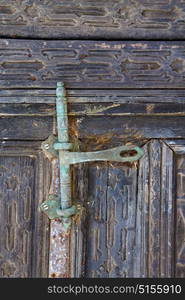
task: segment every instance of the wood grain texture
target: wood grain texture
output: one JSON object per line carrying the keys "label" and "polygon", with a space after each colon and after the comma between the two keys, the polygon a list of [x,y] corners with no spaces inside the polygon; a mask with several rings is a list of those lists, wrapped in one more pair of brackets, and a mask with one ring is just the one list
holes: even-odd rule
{"label": "wood grain texture", "polygon": [[[115,116],[120,117],[129,116],[133,117],[144,116],[183,116],[185,115],[185,103],[168,103],[168,105],[165,103],[126,103],[111,102],[93,103],[76,103],[68,103],[68,116],[83,117],[90,116],[94,117],[95,116]],[[6,118],[15,117],[33,117],[34,119],[38,117],[55,117],[56,112],[54,104],[38,103],[29,103],[25,104],[11,103],[0,103],[0,117]],[[46,122],[50,125],[52,118],[48,118]],[[42,120],[42,118],[39,119]]]}
{"label": "wood grain texture", "polygon": [[[67,93],[68,103],[80,104],[84,105],[89,104],[98,104],[102,105],[106,103],[124,104],[141,103],[152,103],[156,104],[161,103],[185,103],[185,90],[183,89],[176,90],[170,89],[129,89],[87,89],[84,85],[84,89],[72,89],[68,88]],[[38,88],[38,89],[31,88],[21,89],[13,89],[13,91],[9,85],[9,89],[3,88],[0,91],[0,103],[5,104],[33,104],[31,103],[40,104],[55,104],[56,92],[56,83],[53,88],[43,89]]]}
{"label": "wood grain texture", "polygon": [[175,221],[175,241],[174,239],[175,247],[175,254],[174,252],[175,260],[174,258],[175,264],[174,268],[175,272],[175,277],[180,278],[184,278],[185,276],[185,243],[184,239],[185,233],[185,200],[184,202],[185,196],[185,184],[184,180],[185,168],[185,141],[183,140],[174,140],[176,141],[172,141],[168,142],[169,146],[172,148],[175,153],[175,157],[174,161],[175,167],[175,176],[176,174],[175,182],[176,186],[175,199],[176,203],[175,208],[176,209],[174,221]]}
{"label": "wood grain texture", "polygon": [[185,42],[157,42],[132,42],[112,41],[108,42],[98,41],[68,41],[14,40],[0,39],[0,87],[5,88],[9,87],[18,89],[22,88],[47,89],[56,87],[56,81],[63,81],[68,89],[134,89],[150,89],[154,88],[163,89],[184,89],[185,63]]}
{"label": "wood grain texture", "polygon": [[[185,147],[181,139],[177,142],[152,139],[143,146],[144,155],[138,163],[134,164],[104,163],[91,163],[86,165],[84,176],[82,176],[83,168],[81,165],[75,167],[74,196],[86,209],[86,216],[82,223],[82,228],[80,240],[75,236],[79,243],[84,245],[82,241],[87,245],[85,246],[76,248],[78,254],[75,260],[81,262],[80,271],[77,276],[92,277],[148,277],[157,278],[184,277],[184,206],[183,202],[184,192],[183,178],[184,158],[185,149],[183,154],[175,151],[175,147]],[[79,188],[82,181],[83,187],[79,195]],[[84,196],[81,195],[85,192]]]}
{"label": "wood grain texture", "polygon": [[53,125],[53,118],[51,117],[46,116],[42,117],[34,117],[28,116],[30,117],[16,116],[17,117],[11,116],[13,117],[4,117],[0,118],[0,139],[24,140],[45,140],[51,133],[52,135]]}
{"label": "wood grain texture", "polygon": [[117,164],[106,163],[93,164],[93,163],[88,166],[87,176],[89,183],[88,187],[86,188],[87,192],[86,202],[84,203],[87,213],[86,221],[84,227],[84,234],[86,239],[85,260],[85,264],[84,277],[105,277],[132,277],[134,272],[133,266],[134,262],[135,232],[135,227],[136,191],[135,187],[136,177],[136,168],[134,168]]}
{"label": "wood grain texture", "polygon": [[185,243],[184,239],[185,233],[185,186],[184,178],[185,170],[185,159],[184,155],[179,155],[176,159],[177,179],[177,202],[176,207],[177,205],[176,226],[176,274],[175,272],[176,277],[180,277],[184,278],[185,276]]}
{"label": "wood grain texture", "polygon": [[70,269],[70,276],[77,278],[81,277],[85,277],[86,259],[86,242],[87,238],[86,231],[87,227],[86,226],[86,222],[88,217],[87,212],[88,187],[90,183],[88,176],[88,164],[84,163],[76,164],[71,167],[73,187],[72,192],[72,197],[78,206],[79,204],[81,208],[81,213],[73,218],[73,224],[71,232],[70,251],[70,260],[71,264]]}
{"label": "wood grain texture", "polygon": [[136,237],[137,251],[136,277],[152,277],[156,278],[163,277],[174,277],[174,253],[175,249],[174,238],[174,216],[175,212],[174,203],[174,194],[173,159],[173,151],[161,141],[154,140],[144,145],[145,156],[139,161],[138,188],[137,225],[137,233]]}
{"label": "wood grain texture", "polygon": [[86,151],[99,150],[130,143],[134,144],[143,145],[147,139],[156,138],[166,138],[170,139],[177,138],[184,138],[184,128],[185,116],[150,116],[144,115],[146,116],[89,116],[69,117],[70,131],[70,135],[71,141],[75,142],[77,137],[77,139],[82,151]]}
{"label": "wood grain texture", "polygon": [[184,0],[179,1],[167,0],[154,1],[150,0],[131,1],[125,0],[101,0],[101,6],[99,1],[95,0],[81,0],[77,1],[73,0],[53,0],[52,2],[47,0],[41,1],[37,0],[33,1],[23,0],[2,0],[0,4],[0,26],[1,36],[41,38],[101,38],[126,39],[130,38],[137,39],[172,39],[183,38],[185,30],[184,25],[185,4]]}
{"label": "wood grain texture", "polygon": [[0,153],[0,180],[1,192],[0,199],[1,213],[0,240],[0,277],[47,277],[48,269],[48,219],[37,209],[46,195],[49,180],[48,171],[48,165],[42,154],[38,151],[40,144],[36,144],[27,142],[1,142]]}
{"label": "wood grain texture", "polygon": [[[86,205],[87,216],[84,231],[86,238],[85,261],[85,277],[153,277],[157,278],[164,277],[173,277],[176,268],[175,257],[175,227],[174,218],[176,214],[176,207],[174,195],[175,188],[174,183],[174,154],[170,147],[163,142],[156,140],[152,140],[143,147],[145,153],[142,159],[136,164],[131,165],[106,163],[91,163],[88,167],[88,179],[89,183],[87,188]],[[179,246],[182,243],[183,229],[180,236],[177,232],[176,237],[180,237]]]}

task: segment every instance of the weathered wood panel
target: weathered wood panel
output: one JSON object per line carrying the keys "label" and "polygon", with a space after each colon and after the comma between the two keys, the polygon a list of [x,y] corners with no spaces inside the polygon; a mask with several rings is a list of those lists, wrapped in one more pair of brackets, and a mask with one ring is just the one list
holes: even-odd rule
{"label": "weathered wood panel", "polygon": [[94,0],[81,0],[77,1],[73,0],[55,0],[51,1],[45,0],[41,1],[37,0],[33,1],[19,0],[15,1],[11,0],[2,0],[0,4],[0,26],[1,36],[19,37],[46,38],[101,38],[124,39],[130,38],[139,39],[153,39],[184,38],[185,28],[184,22],[185,6],[184,0],[179,1],[169,0],[162,0],[158,1],[148,0],[133,1],[121,0],[101,0],[101,2]]}
{"label": "weathered wood panel", "polygon": [[1,117],[0,120],[0,139],[24,140],[43,140],[47,138],[51,133],[52,135],[53,127],[53,117],[44,116],[42,117],[30,117],[17,116],[15,117]]}
{"label": "weathered wood panel", "polygon": [[2,39],[0,42],[0,88],[28,88],[47,89],[56,87],[56,81],[64,81],[68,89],[76,88],[81,89],[136,89],[169,88],[171,89],[180,88],[184,89],[185,67],[185,42],[115,42],[85,41],[51,41],[17,40],[8,40]]}
{"label": "weathered wood panel", "polygon": [[[136,103],[132,104],[128,103],[124,103],[124,104],[116,102],[117,103],[111,102],[106,103],[73,103],[68,105],[68,115],[71,116],[98,116],[129,116],[152,115],[156,116],[165,115],[169,116],[170,115],[179,116],[185,114],[185,104],[181,103],[180,104],[176,103],[167,103],[169,104],[163,103]],[[0,107],[1,109],[1,104]]]}
{"label": "weathered wood panel", "polygon": [[1,188],[0,199],[1,214],[0,239],[0,277],[47,277],[48,271],[48,225],[49,227],[48,219],[37,209],[46,196],[49,180],[48,165],[39,150],[40,144],[35,144],[31,142],[1,142],[0,153],[0,184]]}
{"label": "weathered wood panel", "polygon": [[[83,238],[86,242],[86,246],[83,247],[82,259],[81,274],[86,277],[132,277],[134,273],[134,269],[135,229],[136,191],[135,187],[137,175],[137,169],[123,165],[107,163],[94,163],[86,165],[86,178],[82,177],[81,166],[75,166],[75,175],[76,181],[74,192],[75,199],[85,207],[87,216],[85,221],[82,226]],[[82,182],[85,192],[85,199],[79,192],[79,187]],[[82,243],[78,241],[77,245]],[[76,237],[77,241],[80,238]]]}
{"label": "weathered wood panel", "polygon": [[[86,208],[86,218],[83,224],[81,233],[74,232],[76,250],[80,250],[79,255],[75,260],[81,263],[80,268],[77,263],[79,273],[76,276],[95,277],[153,277],[157,278],[184,277],[185,264],[184,253],[184,232],[185,228],[184,219],[184,140],[169,141],[165,141],[152,139],[143,146],[144,154],[140,161],[134,164],[104,163],[92,163],[86,164],[85,171],[80,164],[73,167],[74,177],[74,198]],[[79,246],[83,240],[83,247]]]}
{"label": "weathered wood panel", "polygon": [[174,236],[175,232],[174,225],[174,215],[176,214],[174,206],[174,194],[173,159],[173,151],[165,144],[157,140],[153,140],[145,145],[144,148],[145,153],[139,162],[138,185],[137,219],[136,249],[136,277],[174,277],[174,265],[175,249]]}
{"label": "weathered wood panel", "polygon": [[70,135],[71,139],[74,143],[78,143],[81,148],[81,151],[85,151],[100,150],[104,148],[116,146],[127,143],[137,144],[141,145],[147,140],[153,138],[166,138],[170,139],[177,138],[184,138],[184,132],[185,116],[171,116],[166,115],[165,117],[163,116],[91,116],[69,117],[70,131]]}
{"label": "weathered wood panel", "polygon": [[0,117],[7,116],[5,117],[14,116],[30,116],[34,117],[43,116],[54,116],[55,112],[55,106],[51,104],[44,104],[46,103],[40,104],[19,104],[21,103],[13,104],[8,103],[6,104],[0,104]]}
{"label": "weathered wood panel", "polygon": [[[84,89],[67,89],[67,97],[69,103],[79,103],[83,104],[88,103],[106,103],[146,103],[181,103],[185,102],[185,90],[183,89],[176,90],[170,89],[153,89],[149,90],[145,89],[121,89],[87,89],[84,85]],[[38,104],[55,104],[56,92],[56,82],[53,88],[45,89],[24,88],[20,89],[11,89],[10,85],[7,90],[5,87],[0,90],[0,103],[25,104],[37,103]]]}
{"label": "weathered wood panel", "polygon": [[[85,103],[68,103],[68,116],[80,116],[82,117],[89,116],[144,116],[150,115],[151,116],[161,116],[159,115],[168,116],[181,116],[185,115],[185,103],[168,103],[168,105],[165,103],[132,103],[134,104],[126,103],[111,102],[93,103]],[[15,104],[6,103],[0,104],[0,117],[11,117],[15,116],[28,117],[40,117],[51,116],[55,117],[56,111],[54,104],[39,103]]]}
{"label": "weathered wood panel", "polygon": [[177,204],[176,229],[176,273],[176,277],[180,277],[184,278],[185,276],[185,242],[184,238],[185,234],[185,179],[184,181],[185,175],[185,159],[184,155],[180,155],[176,157],[177,178]]}

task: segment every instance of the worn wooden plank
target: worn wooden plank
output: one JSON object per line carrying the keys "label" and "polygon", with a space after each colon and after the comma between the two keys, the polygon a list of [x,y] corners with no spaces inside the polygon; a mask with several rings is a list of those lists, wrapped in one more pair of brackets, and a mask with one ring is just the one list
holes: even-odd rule
{"label": "worn wooden plank", "polygon": [[0,149],[0,180],[1,192],[0,199],[1,213],[0,240],[0,277],[47,277],[48,273],[48,234],[49,227],[48,219],[38,209],[46,194],[49,180],[48,165],[42,154],[38,150],[40,144],[21,142],[14,144],[14,142],[5,142]]}
{"label": "worn wooden plank", "polygon": [[95,41],[55,41],[13,40],[1,39],[0,44],[0,88],[6,88],[10,86],[13,88],[30,88],[47,89],[56,87],[56,81],[64,81],[67,89],[77,88],[84,89],[134,89],[150,89],[155,88],[162,89],[169,88],[171,89],[180,88],[184,89],[185,63],[185,42],[137,42],[109,41],[111,42]]}
{"label": "worn wooden plank", "polygon": [[0,8],[0,26],[1,36],[41,38],[98,38],[125,39],[131,38],[138,39],[171,39],[184,38],[184,34],[185,30],[184,26],[185,0],[178,1],[162,0],[158,1],[146,0],[135,1],[119,0],[101,0],[101,4],[96,0],[81,0],[77,1],[73,0],[53,0],[52,2],[47,0],[41,1],[37,0],[33,1],[17,0],[18,1],[8,0],[2,0]]}
{"label": "worn wooden plank", "polygon": [[175,205],[176,211],[174,221],[175,219],[175,234],[174,239],[175,247],[174,260],[175,264],[174,268],[175,276],[180,278],[185,276],[185,267],[184,250],[185,246],[184,239],[185,228],[184,221],[184,211],[185,213],[184,204],[184,163],[185,145],[185,141],[183,140],[174,140],[172,141],[168,141],[169,146],[175,151],[175,161],[174,159],[175,167],[175,177],[176,175],[175,182],[176,187],[175,200]]}
{"label": "worn wooden plank", "polygon": [[80,163],[82,164],[77,164],[72,166],[71,170],[72,178],[72,183],[73,187],[72,192],[72,197],[75,201],[77,205],[80,205],[81,209],[81,213],[77,216],[73,218],[73,224],[71,232],[70,253],[70,276],[75,278],[84,277],[86,273],[85,270],[87,268],[86,261],[86,251],[87,229],[87,224],[89,216],[88,217],[87,212],[89,205],[88,200],[88,187],[90,183],[88,176],[88,164],[84,163]]}
{"label": "worn wooden plank", "polygon": [[0,120],[0,139],[24,140],[45,140],[51,133],[52,135],[53,127],[53,117],[43,116],[45,117],[29,117],[17,116],[15,117],[1,117]]}
{"label": "worn wooden plank", "polygon": [[[142,116],[149,115],[158,116],[162,115],[175,116],[181,116],[185,115],[185,104],[181,103],[168,103],[168,105],[165,103],[132,103],[134,104],[126,103],[119,103],[109,102],[107,103],[68,103],[68,115],[71,116],[119,116]],[[56,113],[54,104],[39,103],[15,104],[6,103],[0,104],[0,117],[10,117],[17,116],[34,117],[51,116],[55,116]]]}
{"label": "worn wooden plank", "polygon": [[87,231],[86,233],[87,237],[86,256],[85,277],[108,277],[108,272],[106,264],[107,260],[107,253],[106,228],[106,220],[107,202],[106,198],[107,182],[107,170],[106,166],[100,168],[96,167],[92,168],[88,173],[89,188],[87,202],[86,207],[88,208]]}
{"label": "worn wooden plank", "polygon": [[[145,154],[138,163],[130,165],[114,163],[91,163],[86,166],[85,178],[81,177],[81,167],[75,166],[75,182],[74,197],[78,199],[78,186],[82,182],[86,194],[85,203],[83,196],[79,199],[86,208],[87,217],[83,227],[83,234],[86,240],[86,245],[78,255],[78,260],[83,261],[82,268],[85,263],[85,277],[173,277],[176,266],[175,259],[175,250],[176,248],[174,238],[175,232],[175,228],[182,228],[183,225],[176,227],[175,222],[176,207],[174,195],[175,188],[174,181],[174,152],[163,141],[154,140],[144,145],[143,149]],[[181,232],[181,240],[178,242],[181,250],[183,242],[183,229]],[[183,260],[183,255],[180,250],[181,256],[181,264]],[[84,255],[85,259],[81,260],[81,255]],[[176,235],[177,240],[179,235]]]}
{"label": "worn wooden plank", "polygon": [[174,216],[175,212],[174,201],[173,169],[174,165],[173,158],[173,152],[165,143],[154,140],[144,146],[145,153],[139,162],[138,192],[137,221],[137,233],[136,237],[137,253],[136,277],[153,277],[157,278],[162,277],[174,277],[174,255],[175,251],[174,236]]}
{"label": "worn wooden plank", "polygon": [[121,165],[110,162],[108,172],[107,204],[107,233],[106,237],[108,260],[107,264],[108,268],[109,277],[134,277],[135,253],[136,229],[136,206],[137,190],[136,186],[137,182],[137,164],[127,165]]}
{"label": "worn wooden plank", "polygon": [[177,187],[177,191],[176,193],[177,197],[176,210],[177,208],[176,223],[176,235],[175,242],[176,246],[175,261],[176,265],[175,266],[175,273],[176,277],[180,277],[184,278],[185,276],[185,243],[184,239],[185,231],[185,191],[184,184],[185,164],[184,155],[180,154],[176,159],[177,181],[176,179]]}
{"label": "worn wooden plank", "polygon": [[51,104],[44,104],[46,103],[40,104],[41,103],[37,104],[12,104],[8,103],[6,104],[0,104],[0,117],[5,116],[29,116],[37,117],[40,116],[53,116],[55,113],[55,106]]}
{"label": "worn wooden plank", "polygon": [[[136,202],[136,186],[137,170],[134,165],[130,166],[110,163],[94,163],[88,164],[87,170],[88,184],[86,187],[87,193],[85,201],[83,204],[86,208],[87,216],[84,230],[84,234],[86,238],[85,257],[85,277],[132,277],[134,273],[135,245],[135,234],[136,230],[135,226]],[[80,172],[79,167],[76,167],[77,180]]]}
{"label": "worn wooden plank", "polygon": [[138,181],[138,195],[137,199],[136,230],[136,263],[134,267],[135,271],[135,277],[143,278],[144,277],[148,277],[148,254],[149,240],[144,237],[149,237],[149,165],[148,148],[147,144],[143,146],[144,153],[143,157],[139,160]]}
{"label": "worn wooden plank", "polygon": [[185,258],[184,254],[185,250],[185,243],[184,239],[185,229],[185,191],[184,187],[185,187],[184,183],[185,165],[184,155],[185,153],[185,140],[175,140],[173,141],[169,141],[168,143],[175,153],[174,165],[175,173],[175,178],[174,182],[176,188],[174,198],[175,196],[175,214],[174,218],[175,224],[175,234],[174,236],[175,250],[173,254],[175,263],[174,270],[175,277],[181,278],[180,277],[184,278],[185,274]]}
{"label": "worn wooden plank", "polygon": [[[97,103],[158,103],[185,103],[185,90],[183,89],[175,90],[171,89],[165,90],[167,89],[153,89],[149,90],[145,89],[121,89],[87,89],[84,85],[84,89],[67,89],[67,93],[68,103],[73,103],[82,104],[91,103],[97,105]],[[33,103],[40,104],[55,104],[56,92],[56,84],[53,88],[47,89],[36,89],[32,88],[12,89],[10,85],[7,90],[5,87],[0,90],[0,103],[25,104],[29,104]]]}
{"label": "worn wooden plank", "polygon": [[110,102],[106,103],[73,103],[68,105],[68,112],[69,116],[96,116],[126,116],[133,115],[137,116],[144,115],[153,115],[157,116],[162,115],[172,115],[176,116],[185,115],[185,104],[181,103],[168,103],[168,105],[165,103],[146,103],[148,104],[142,103],[132,103],[134,104],[127,103],[123,103],[125,104],[119,103]]}
{"label": "worn wooden plank", "polygon": [[161,148],[161,165],[162,165],[160,174],[161,178],[161,193],[160,216],[161,228],[160,247],[161,251],[160,260],[160,271],[161,277],[173,277],[175,268],[174,263],[174,255],[175,241],[174,237],[175,233],[174,224],[174,220],[176,212],[175,201],[175,191],[174,168],[174,153],[171,149],[166,143],[162,143]]}
{"label": "worn wooden plank", "polygon": [[70,131],[71,141],[77,142],[83,151],[98,150],[119,145],[125,143],[129,144],[129,143],[142,145],[145,140],[153,138],[172,138],[184,138],[184,132],[185,116],[170,116],[166,115],[167,116],[110,116],[91,116],[69,117],[70,121]]}

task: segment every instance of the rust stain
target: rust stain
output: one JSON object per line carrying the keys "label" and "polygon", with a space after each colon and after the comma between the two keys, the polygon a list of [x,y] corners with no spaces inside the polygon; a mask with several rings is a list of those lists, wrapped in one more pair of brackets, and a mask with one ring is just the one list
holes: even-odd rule
{"label": "rust stain", "polygon": [[146,112],[149,114],[153,113],[154,105],[155,104],[147,104],[146,107]]}
{"label": "rust stain", "polygon": [[72,216],[72,219],[75,225],[76,224],[78,226],[80,226],[82,218],[86,213],[86,211],[85,207],[84,207],[79,204],[77,205],[78,211],[78,213],[76,215]]}
{"label": "rust stain", "polygon": [[69,134],[71,142],[73,145],[73,149],[71,150],[75,151],[79,151],[81,147],[80,148],[81,144],[79,138],[79,133],[77,127],[77,121],[75,119],[71,118],[68,119],[70,119],[69,122],[70,126],[69,127]]}
{"label": "rust stain", "polygon": [[119,104],[114,104],[116,103],[112,104],[106,107],[101,105],[97,105],[97,106],[94,105],[93,109],[92,106],[88,105],[85,105],[85,110],[83,111],[78,112],[79,114],[92,115],[107,111],[108,110],[115,107],[119,107],[121,105]]}
{"label": "rust stain", "polygon": [[[59,220],[52,220],[50,224],[50,241],[49,264],[49,277],[52,278],[61,278],[70,277],[70,260],[69,256],[70,250],[69,252],[70,236],[70,232],[66,232],[62,225],[61,221]],[[51,182],[49,192],[49,194],[58,194],[59,192],[60,185],[59,180],[59,163],[58,158],[53,158],[51,161]]]}
{"label": "rust stain", "polygon": [[50,229],[51,227],[50,234],[50,247],[49,268],[49,277],[52,278],[61,278],[70,277],[70,261],[69,252],[70,246],[69,248],[70,242],[70,232],[66,232],[64,228],[62,227],[62,223],[57,220],[53,220],[52,219]]}
{"label": "rust stain", "polygon": [[94,150],[99,150],[103,148],[105,146],[110,143],[113,138],[114,134],[112,133],[106,133],[108,134],[100,135],[88,135],[87,139],[83,141],[83,151],[89,151],[89,147],[90,149],[93,145]]}

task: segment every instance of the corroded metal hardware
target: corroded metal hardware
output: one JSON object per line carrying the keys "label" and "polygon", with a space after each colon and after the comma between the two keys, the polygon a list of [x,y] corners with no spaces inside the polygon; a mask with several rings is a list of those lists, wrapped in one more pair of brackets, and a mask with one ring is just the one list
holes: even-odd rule
{"label": "corroded metal hardware", "polygon": [[[124,146],[120,146],[114,148],[100,151],[90,152],[71,152],[63,151],[61,154],[60,160],[62,164],[73,164],[92,161],[106,161],[127,162],[132,162],[137,160],[141,157],[143,153],[142,149],[136,146],[134,147]],[[57,143],[56,142],[53,146],[55,150],[61,150],[61,144]],[[128,156],[124,156],[130,152],[131,153],[136,153],[136,154]]]}
{"label": "corroded metal hardware", "polygon": [[61,218],[65,229],[69,229],[71,224],[71,217],[79,213],[80,207],[72,203],[71,194],[71,186],[70,165],[73,164],[92,161],[105,161],[128,162],[132,162],[140,159],[143,154],[143,150],[139,147],[135,146],[121,146],[114,148],[101,151],[91,152],[75,152],[71,151],[73,146],[69,141],[68,128],[67,102],[64,85],[60,82],[58,82],[56,92],[56,110],[57,120],[58,136],[58,140],[56,140],[49,138],[47,142],[42,143],[42,149],[47,152],[48,156],[56,156],[58,155],[60,167],[60,195],[50,195],[46,201],[42,203],[41,208],[48,216],[50,219]]}

